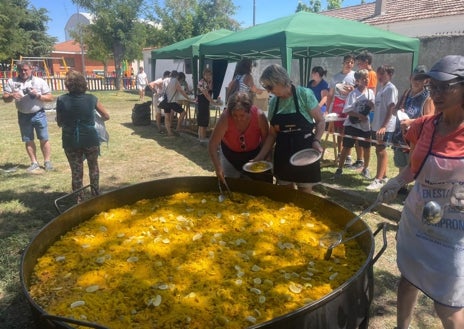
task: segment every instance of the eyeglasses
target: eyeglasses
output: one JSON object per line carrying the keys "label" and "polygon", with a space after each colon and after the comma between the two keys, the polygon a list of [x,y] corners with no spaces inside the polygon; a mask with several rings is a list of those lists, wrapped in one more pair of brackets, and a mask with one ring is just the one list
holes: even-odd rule
{"label": "eyeglasses", "polygon": [[269,92],[271,92],[274,87],[275,86],[269,85],[262,85],[264,89],[265,89]]}
{"label": "eyeglasses", "polygon": [[425,89],[431,93],[444,93],[448,92],[456,85],[458,85],[464,83],[464,80],[460,80],[462,81],[451,82],[453,83],[441,84],[437,84],[439,85],[433,84],[428,84],[424,86]]}
{"label": "eyeglasses", "polygon": [[240,147],[242,151],[245,150],[246,150],[245,136],[242,133],[239,137],[240,145]]}

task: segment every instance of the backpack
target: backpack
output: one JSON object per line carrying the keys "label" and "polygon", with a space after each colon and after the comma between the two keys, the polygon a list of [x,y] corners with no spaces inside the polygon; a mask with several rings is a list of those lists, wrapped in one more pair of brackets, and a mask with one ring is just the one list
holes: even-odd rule
{"label": "backpack", "polygon": [[151,107],[152,101],[148,101],[141,104],[135,104],[132,110],[132,123],[136,126],[150,125],[151,123]]}

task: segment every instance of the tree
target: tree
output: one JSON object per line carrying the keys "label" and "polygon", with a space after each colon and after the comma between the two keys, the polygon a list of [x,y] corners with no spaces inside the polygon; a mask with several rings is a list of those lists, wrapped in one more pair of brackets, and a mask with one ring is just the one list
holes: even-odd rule
{"label": "tree", "polygon": [[50,54],[53,49],[54,43],[58,40],[46,34],[46,23],[50,20],[45,9],[37,9],[29,4],[29,0],[0,0],[0,5],[2,9],[0,16],[0,60],[3,70],[7,69],[12,59],[17,59],[21,56],[26,57],[41,57]]}
{"label": "tree", "polygon": [[155,15],[152,19],[160,22],[162,26],[162,36],[160,39],[161,45],[166,45],[222,28],[232,30],[239,30],[239,23],[229,17],[235,16],[236,8],[231,0],[165,0],[163,8],[159,3],[159,1],[155,1]]}
{"label": "tree", "polygon": [[304,3],[300,1],[297,6],[296,12],[304,11],[309,12],[319,13],[321,10],[321,1],[319,0],[310,0],[309,2],[309,6]]}
{"label": "tree", "polygon": [[193,36],[194,18],[196,11],[197,1],[193,0],[164,0],[164,7],[161,7],[158,1],[155,1],[154,11],[157,17],[152,19],[159,21],[162,26],[162,36],[160,41],[162,46],[166,45],[189,38]]}
{"label": "tree", "polygon": [[197,9],[194,24],[194,35],[200,35],[214,30],[223,29],[228,29],[236,32],[240,27],[239,23],[230,17],[235,16],[236,8],[231,0],[223,0],[219,1],[215,0],[200,0]]}
{"label": "tree", "polygon": [[100,43],[98,45],[112,51],[116,69],[116,84],[117,88],[121,88],[122,79],[121,81],[122,73],[121,67],[123,59],[135,59],[133,58],[127,58],[128,55],[141,57],[141,50],[144,45],[144,35],[140,35],[139,32],[144,31],[138,27],[138,14],[142,7],[143,0],[73,0],[73,2],[86,9],[95,16],[94,23],[89,26],[93,40]]}
{"label": "tree", "polygon": [[[86,57],[92,59],[96,60],[103,63],[105,75],[106,77],[108,64],[110,60],[113,60],[112,52],[111,49],[107,49],[106,45],[98,34],[92,32],[91,25],[83,25],[81,26],[77,26],[77,30],[71,31],[70,35],[74,40],[78,40],[82,47],[85,49]],[[85,45],[92,45],[88,47]]]}
{"label": "tree", "polygon": [[343,0],[328,0],[327,10],[337,9],[341,8]]}
{"label": "tree", "polygon": [[[308,5],[301,1],[300,0],[297,6],[296,11],[296,12],[303,11],[318,13],[320,12],[322,7],[321,2],[320,0],[310,0]],[[327,3],[327,10],[337,9],[341,8],[343,0],[328,0]],[[362,3],[366,2],[363,0],[361,0],[361,4]]]}

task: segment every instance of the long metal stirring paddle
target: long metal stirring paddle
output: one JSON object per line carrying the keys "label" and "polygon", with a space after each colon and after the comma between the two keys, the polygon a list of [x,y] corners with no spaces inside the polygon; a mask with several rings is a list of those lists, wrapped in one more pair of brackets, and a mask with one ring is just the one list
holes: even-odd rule
{"label": "long metal stirring paddle", "polygon": [[349,227],[350,227],[363,216],[368,213],[372,211],[380,202],[376,201],[358,215],[353,218],[347,223],[342,231],[334,232],[330,232],[321,237],[319,243],[323,247],[327,247],[327,250],[324,256],[324,260],[329,260],[332,254],[333,249],[337,246],[348,241],[353,239],[363,234],[368,231],[367,229],[357,233],[354,235],[346,239],[343,239],[344,235],[346,234]]}

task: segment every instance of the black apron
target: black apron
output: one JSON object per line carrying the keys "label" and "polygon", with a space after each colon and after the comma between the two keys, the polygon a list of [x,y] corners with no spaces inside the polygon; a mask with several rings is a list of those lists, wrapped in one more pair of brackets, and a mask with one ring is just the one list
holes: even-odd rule
{"label": "black apron", "polygon": [[303,149],[312,148],[312,143],[314,139],[314,124],[309,122],[301,113],[295,88],[292,84],[292,90],[293,98],[296,110],[296,113],[286,114],[277,114],[279,106],[279,98],[277,98],[275,109],[275,114],[270,123],[277,130],[277,134],[274,155],[274,175],[279,179],[292,182],[311,183],[315,183],[320,182],[321,178],[320,165],[320,160],[312,164],[304,166],[295,166],[291,165],[289,160],[293,154]]}
{"label": "black apron", "polygon": [[225,143],[221,141],[221,149],[224,156],[234,167],[238,171],[243,175],[248,177],[254,180],[258,180],[273,183],[273,176],[271,170],[268,170],[262,173],[253,173],[247,172],[243,170],[243,165],[250,161],[251,159],[255,158],[261,149],[261,147],[256,148],[255,150],[244,152],[236,152],[230,149]]}

